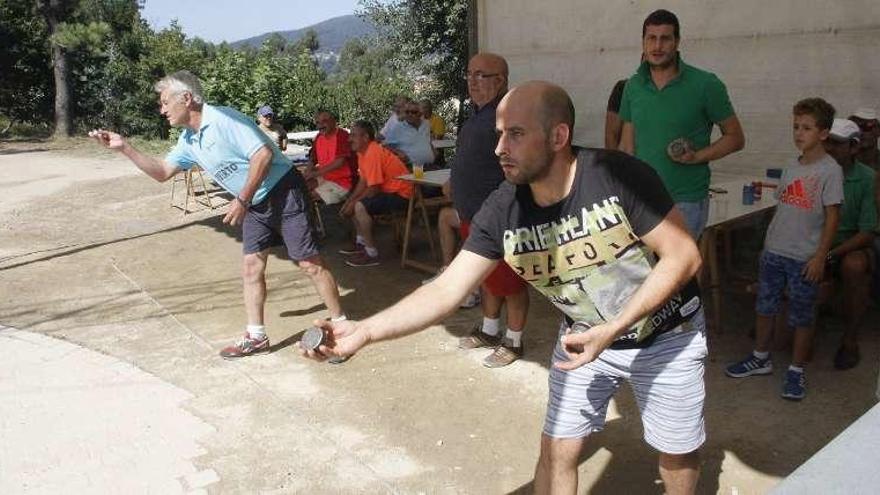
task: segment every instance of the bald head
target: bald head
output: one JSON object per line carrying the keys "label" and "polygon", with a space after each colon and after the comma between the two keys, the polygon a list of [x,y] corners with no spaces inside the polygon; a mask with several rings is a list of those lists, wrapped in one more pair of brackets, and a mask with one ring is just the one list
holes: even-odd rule
{"label": "bald head", "polygon": [[493,53],[483,52],[475,55],[470,59],[469,67],[472,65],[478,65],[489,70],[494,73],[502,74],[506,82],[508,75],[508,66],[506,60],[501,56]]}
{"label": "bald head", "polygon": [[554,127],[560,124],[565,124],[568,128],[568,143],[570,143],[575,120],[575,113],[573,103],[565,90],[555,84],[543,81],[529,81],[513,88],[502,100],[502,104],[506,107],[521,107],[530,114],[538,117],[541,126],[548,135]]}
{"label": "bald head", "polygon": [[507,91],[508,79],[508,68],[506,60],[501,56],[491,53],[479,53],[471,58],[468,64],[467,75],[468,92],[472,101],[478,106],[483,106]]}

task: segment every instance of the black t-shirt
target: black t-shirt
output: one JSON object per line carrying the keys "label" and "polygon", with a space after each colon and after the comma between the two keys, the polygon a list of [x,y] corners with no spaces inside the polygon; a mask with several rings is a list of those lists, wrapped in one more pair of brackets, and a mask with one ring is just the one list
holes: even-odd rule
{"label": "black t-shirt", "polygon": [[[576,177],[569,195],[558,203],[545,207],[536,205],[529,186],[504,183],[488,198],[473,220],[470,234],[463,248],[489,259],[503,259],[522,277],[553,302],[569,319],[597,325],[618,314],[632,295],[642,284],[656,263],[656,255],[639,239],[663,220],[674,204],[656,172],[647,164],[626,154],[614,150],[578,149]],[[640,321],[627,333],[617,339],[611,348],[646,347],[659,334],[674,328],[690,318],[700,306],[699,290],[693,279],[656,312]]]}
{"label": "black t-shirt", "polygon": [[470,221],[480,208],[487,197],[505,180],[495,149],[498,139],[495,129],[496,108],[503,95],[499,95],[496,99],[480,108],[462,125],[457,138],[455,155],[451,164],[451,192],[454,206],[463,220]]}
{"label": "black t-shirt", "polygon": [[617,82],[613,88],[608,100],[607,107],[607,111],[619,114],[622,98],[623,93],[627,80],[628,79],[624,79]]}

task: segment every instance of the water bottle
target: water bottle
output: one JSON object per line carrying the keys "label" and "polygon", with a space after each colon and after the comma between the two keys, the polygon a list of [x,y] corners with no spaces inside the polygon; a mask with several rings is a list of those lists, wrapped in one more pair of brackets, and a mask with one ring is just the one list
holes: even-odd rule
{"label": "water bottle", "polygon": [[746,184],[743,186],[742,197],[742,204],[747,205],[752,205],[754,202],[754,197],[753,188],[750,184]]}

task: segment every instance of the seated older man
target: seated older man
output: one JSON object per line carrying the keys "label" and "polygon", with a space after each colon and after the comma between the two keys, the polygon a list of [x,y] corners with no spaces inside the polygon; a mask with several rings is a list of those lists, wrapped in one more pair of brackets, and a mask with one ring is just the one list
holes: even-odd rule
{"label": "seated older man", "polygon": [[394,150],[402,160],[410,164],[426,165],[434,162],[435,157],[431,142],[430,123],[422,119],[421,109],[418,103],[410,100],[404,105],[403,120],[397,125],[392,127],[385,136],[384,144]]}
{"label": "seated older man", "polygon": [[840,347],[834,359],[834,367],[842,370],[854,367],[859,362],[858,332],[862,318],[867,308],[871,276],[875,263],[872,247],[877,221],[875,198],[875,171],[855,159],[860,149],[859,141],[860,129],[854,122],[844,119],[835,119],[828,137],[824,143],[826,151],[842,166],[844,177],[844,200],[840,216],[840,220],[833,246],[828,255],[828,264],[834,277],[840,280],[847,322]]}
{"label": "seated older man", "polygon": [[396,178],[408,172],[402,161],[390,150],[375,141],[375,128],[367,121],[360,120],[354,123],[351,128],[350,137],[352,149],[357,153],[360,179],[340,211],[343,216],[351,217],[356,231],[356,238],[354,246],[338,251],[342,254],[351,256],[345,263],[352,267],[375,266],[379,264],[379,254],[372,233],[373,216],[407,209],[409,198],[413,195],[412,185]]}

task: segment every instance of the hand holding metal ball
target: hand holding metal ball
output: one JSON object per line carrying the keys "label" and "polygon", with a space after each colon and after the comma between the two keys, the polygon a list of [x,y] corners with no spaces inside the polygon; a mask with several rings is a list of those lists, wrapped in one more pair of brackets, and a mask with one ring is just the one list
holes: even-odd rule
{"label": "hand holding metal ball", "polygon": [[326,334],[323,329],[316,327],[311,327],[306,330],[301,339],[300,344],[304,350],[317,352],[319,347],[326,342]]}

